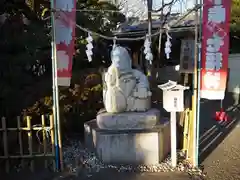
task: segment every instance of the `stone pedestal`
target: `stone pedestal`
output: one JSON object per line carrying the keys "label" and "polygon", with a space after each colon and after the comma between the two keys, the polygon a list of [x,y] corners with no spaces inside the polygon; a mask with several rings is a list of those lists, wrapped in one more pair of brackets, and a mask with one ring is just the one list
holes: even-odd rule
{"label": "stone pedestal", "polygon": [[105,112],[103,113],[98,114],[96,119],[98,127],[101,129],[110,129],[114,130],[129,129],[150,129],[154,127],[156,125],[160,118],[160,111],[156,109],[151,109],[145,112],[127,112],[114,114]]}
{"label": "stone pedestal", "polygon": [[104,163],[111,164],[133,164],[137,165],[142,164],[152,165],[160,163],[166,156],[170,151],[170,131],[169,120],[161,121],[156,124],[152,128],[132,129],[100,129],[97,125],[97,120],[93,120],[84,124],[85,132],[85,142],[88,147],[95,151],[97,155]]}

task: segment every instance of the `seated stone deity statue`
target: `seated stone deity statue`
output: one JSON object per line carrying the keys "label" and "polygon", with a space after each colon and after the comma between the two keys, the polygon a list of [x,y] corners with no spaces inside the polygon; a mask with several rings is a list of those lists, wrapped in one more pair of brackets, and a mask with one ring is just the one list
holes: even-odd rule
{"label": "seated stone deity statue", "polygon": [[103,100],[106,111],[110,113],[132,112],[136,111],[137,112],[143,112],[149,110],[151,105],[150,103],[151,99],[151,92],[149,87],[149,83],[147,77],[140,71],[132,68],[132,62],[131,58],[126,49],[120,46],[113,47],[111,54],[111,59],[112,63],[110,67],[108,68],[107,72],[103,74]]}

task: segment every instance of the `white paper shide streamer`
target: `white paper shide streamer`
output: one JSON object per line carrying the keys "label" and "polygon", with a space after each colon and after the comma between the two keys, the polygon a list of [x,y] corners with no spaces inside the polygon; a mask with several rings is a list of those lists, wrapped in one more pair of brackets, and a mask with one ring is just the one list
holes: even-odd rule
{"label": "white paper shide streamer", "polygon": [[113,44],[112,49],[113,49],[118,45],[116,43],[117,37],[115,36],[113,40]]}
{"label": "white paper shide streamer", "polygon": [[92,60],[93,50],[92,52],[93,46],[92,42],[93,40],[93,39],[90,33],[89,32],[87,39],[86,37],[87,43],[86,54],[89,62],[93,61]]}
{"label": "white paper shide streamer", "polygon": [[151,51],[151,43],[149,35],[148,37],[147,35],[144,43],[144,49],[145,59],[149,61],[150,65],[151,63],[152,65],[153,55]]}
{"label": "white paper shide streamer", "polygon": [[165,43],[165,50],[166,58],[169,59],[170,58],[171,48],[172,45],[170,40],[173,38],[168,34],[168,31],[166,31],[167,41]]}

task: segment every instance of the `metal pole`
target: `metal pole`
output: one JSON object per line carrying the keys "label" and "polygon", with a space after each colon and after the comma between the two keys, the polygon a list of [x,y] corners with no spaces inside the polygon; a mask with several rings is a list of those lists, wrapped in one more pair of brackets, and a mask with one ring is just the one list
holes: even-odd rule
{"label": "metal pole", "polygon": [[199,161],[198,159],[199,155],[199,136],[200,120],[200,90],[201,74],[201,50],[202,34],[202,0],[200,0],[200,6],[201,4],[200,13],[200,20],[198,24],[199,24],[199,36],[198,53],[198,75],[198,86],[197,91],[198,89],[197,104],[197,108],[196,123],[196,164],[198,167]]}
{"label": "metal pole", "polygon": [[176,167],[177,163],[177,145],[176,147],[177,142],[176,137],[177,137],[176,130],[176,112],[171,112],[170,122],[171,126],[171,130],[170,128],[171,132],[171,157],[172,167]]}
{"label": "metal pole", "polygon": [[[192,106],[193,116],[193,130],[192,128],[193,134],[193,155],[193,166],[198,166],[196,159],[198,159],[198,157],[196,157],[197,153],[196,154],[197,148],[196,149],[197,141],[196,143],[197,137],[197,109],[198,89],[198,53],[198,18],[198,8],[196,8],[195,11],[195,43],[194,54],[195,52],[194,61],[194,80],[193,91],[194,89],[193,96]],[[198,0],[195,1],[195,6],[197,6],[198,2]]]}
{"label": "metal pole", "polygon": [[[55,12],[51,11],[52,30],[52,72],[53,96],[53,108],[54,126],[54,134],[55,152],[55,156],[56,170],[59,171],[60,169],[59,155],[58,132],[59,114],[59,105],[58,92],[57,73],[57,67],[56,48],[56,44],[55,40],[56,36],[55,27],[55,22],[54,13]],[[51,0],[51,10],[55,9],[54,8],[54,0]]]}
{"label": "metal pole", "polygon": [[152,16],[151,18],[152,12],[152,0],[148,0],[147,3],[148,1],[148,33],[151,37],[152,31]]}
{"label": "metal pole", "polygon": [[[159,59],[160,61],[161,53],[161,43],[162,39],[163,27],[163,23],[162,25],[163,21],[164,18],[163,17],[164,13],[163,15],[163,9],[162,9],[161,14],[161,22],[160,29],[159,40],[158,51],[159,55]],[[162,0],[162,7],[164,6],[164,0]]]}
{"label": "metal pole", "polygon": [[[152,32],[152,0],[148,0],[147,2],[148,8],[148,34],[150,38],[149,37],[150,42],[152,42],[151,38]],[[151,78],[151,70],[149,62],[147,65],[147,73]]]}

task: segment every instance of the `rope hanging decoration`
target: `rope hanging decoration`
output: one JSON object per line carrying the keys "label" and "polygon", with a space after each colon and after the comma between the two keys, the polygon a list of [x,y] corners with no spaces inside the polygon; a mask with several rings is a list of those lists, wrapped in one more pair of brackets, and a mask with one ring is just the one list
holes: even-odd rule
{"label": "rope hanging decoration", "polygon": [[[43,145],[43,143],[41,139],[41,135],[39,133],[43,131],[47,132],[46,133],[46,137],[49,142],[50,145],[51,130],[51,128],[49,127],[45,127],[44,129],[40,129],[36,131],[36,136],[38,141],[40,145]],[[37,124],[32,126],[33,128],[38,127],[42,127],[42,125],[41,124]]]}
{"label": "rope hanging decoration", "polygon": [[[91,62],[93,53],[92,51],[93,47],[92,41],[93,41],[92,35],[95,35],[104,39],[109,40],[113,40],[113,47],[116,46],[116,41],[136,41],[145,40],[144,46],[146,51],[145,56],[146,60],[148,60],[150,64],[152,64],[153,56],[151,50],[151,38],[159,35],[163,32],[160,30],[150,35],[138,37],[136,38],[117,38],[115,35],[114,37],[108,36],[95,32],[92,31],[77,24],[76,23],[76,27],[81,30],[87,33],[88,33],[87,42],[88,42],[86,52],[88,59],[89,62]],[[165,44],[165,53],[168,60],[170,58],[171,48],[171,37],[168,33],[170,27],[177,25],[178,23],[182,21],[190,14],[197,9],[201,8],[201,5],[198,5],[193,8],[189,10],[186,14],[180,17],[176,20],[172,22],[168,22],[171,24],[167,24],[166,28],[161,28],[165,31],[167,36],[167,40]],[[50,16],[45,18],[44,17],[47,11],[51,11],[55,13],[56,12],[61,11],[64,13],[62,10],[58,9],[44,9],[41,16],[42,16],[42,20],[46,20],[50,19]],[[75,10],[78,12],[112,12],[114,11],[108,10],[93,10],[83,9],[81,10]]]}
{"label": "rope hanging decoration", "polygon": [[144,43],[144,49],[145,59],[148,60],[150,65],[152,64],[153,59],[153,55],[151,51],[151,44],[150,37],[151,36],[147,35]]}
{"label": "rope hanging decoration", "polygon": [[[104,39],[109,40],[114,40],[115,38],[116,37],[112,37],[108,36],[95,32],[92,31],[77,24],[76,23],[76,27],[81,30],[87,33],[91,33],[91,35],[95,35]],[[201,5],[198,5],[188,11],[186,14],[180,17],[176,20],[172,22],[170,22],[170,27],[177,25],[178,23],[182,21],[190,14],[197,9],[201,8]],[[116,38],[117,41],[138,41],[146,39],[146,36],[140,36],[142,37],[132,38]],[[118,12],[120,11],[104,10],[100,10],[82,9],[78,9],[75,11],[80,12]],[[53,9],[45,9],[42,14],[42,18],[43,20],[47,20],[51,18],[49,17],[43,18],[43,17],[47,11],[57,12],[62,10],[61,9],[57,9],[55,8]],[[160,35],[161,31],[160,30],[152,34],[151,35],[149,38],[151,38]],[[163,30],[166,30],[166,28],[163,28]]]}
{"label": "rope hanging decoration", "polygon": [[[93,34],[104,39],[108,40],[112,40],[116,39],[118,41],[138,41],[146,39],[146,36],[143,36],[135,38],[117,38],[114,36],[115,37],[108,36],[95,32],[92,31],[77,24],[76,23],[76,27],[85,32]],[[158,31],[154,33],[150,36],[153,37],[157,36],[161,33]]]}
{"label": "rope hanging decoration", "polygon": [[167,25],[166,31],[167,41],[165,43],[165,54],[167,59],[169,59],[170,58],[171,48],[172,45],[170,40],[173,38],[169,35],[168,30],[169,32],[169,28]]}
{"label": "rope hanging decoration", "polygon": [[112,50],[113,49],[118,45],[116,43],[117,37],[115,36],[113,40]]}
{"label": "rope hanging decoration", "polygon": [[89,34],[88,32],[88,37],[86,39],[87,43],[86,50],[86,54],[89,62],[93,61],[92,60],[93,50],[92,52],[93,46],[92,42],[93,40],[93,39],[90,32]]}

